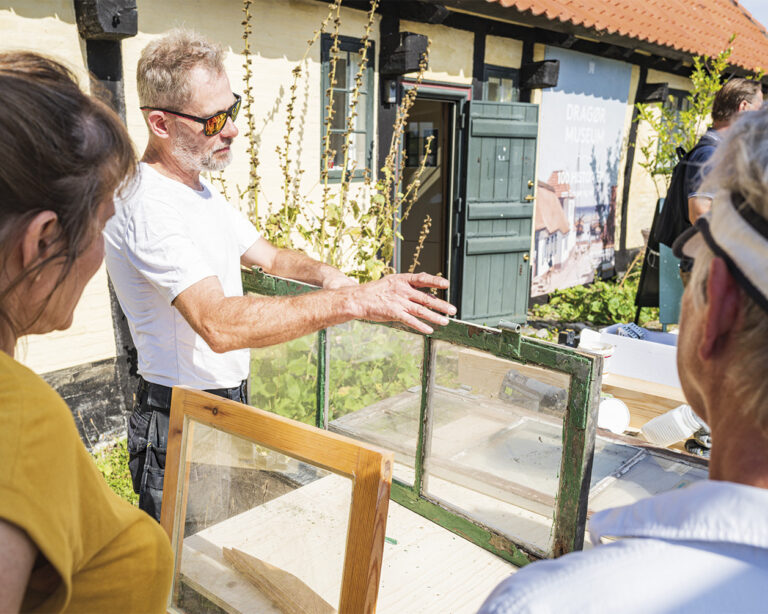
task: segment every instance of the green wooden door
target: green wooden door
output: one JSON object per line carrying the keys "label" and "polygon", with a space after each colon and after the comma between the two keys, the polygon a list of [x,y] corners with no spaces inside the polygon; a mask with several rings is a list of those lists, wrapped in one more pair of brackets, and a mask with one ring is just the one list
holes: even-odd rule
{"label": "green wooden door", "polygon": [[525,322],[530,289],[529,251],[531,246],[538,109],[537,105],[521,103],[498,103],[473,101],[468,104],[468,135],[463,202],[464,232],[460,316],[463,320],[494,326],[501,320]]}

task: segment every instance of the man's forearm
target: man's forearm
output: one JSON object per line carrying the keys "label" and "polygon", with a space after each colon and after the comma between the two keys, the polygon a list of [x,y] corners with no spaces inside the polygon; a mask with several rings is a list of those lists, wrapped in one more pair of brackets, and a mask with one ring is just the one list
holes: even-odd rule
{"label": "man's forearm", "polygon": [[223,298],[219,303],[215,316],[208,320],[210,328],[206,336],[214,351],[220,352],[249,347],[263,347],[282,343],[355,318],[354,303],[340,291],[321,290],[298,296],[278,297],[248,296]]}
{"label": "man's forearm", "polygon": [[313,259],[301,252],[289,249],[278,249],[271,269],[266,272],[282,277],[286,277],[318,286],[325,286],[330,280],[345,278],[344,274],[334,267]]}
{"label": "man's forearm", "polygon": [[456,309],[446,302],[422,290],[428,288],[446,289],[448,285],[447,280],[422,273],[391,275],[376,281],[358,285],[342,276],[349,283],[332,289],[325,289],[298,296],[281,297],[245,296],[225,297],[219,279],[213,276],[203,279],[179,294],[172,303],[190,325],[215,352],[222,352],[248,347],[260,347],[284,342],[313,332],[317,330],[358,318],[381,322],[394,321],[401,322],[425,334],[434,332],[430,324],[445,325],[448,321],[444,314],[455,315]]}

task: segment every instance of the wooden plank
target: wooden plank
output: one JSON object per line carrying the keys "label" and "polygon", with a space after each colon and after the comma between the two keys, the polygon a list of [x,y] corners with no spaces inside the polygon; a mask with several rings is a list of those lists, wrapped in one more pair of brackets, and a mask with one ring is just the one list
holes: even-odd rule
{"label": "wooden plank", "polygon": [[223,557],[270,599],[277,604],[284,614],[335,614],[336,610],[296,576],[288,572],[245,553],[235,548],[223,548]]}
{"label": "wooden plank", "polygon": [[602,384],[602,391],[611,394],[625,403],[630,411],[630,427],[639,429],[651,419],[668,411],[686,402],[683,391],[679,388],[615,374],[608,373],[603,375]]}
{"label": "wooden plank", "polygon": [[375,612],[382,561],[387,515],[391,483],[393,459],[391,454],[385,457],[362,450],[359,455],[352,498],[352,502],[343,580],[343,586],[355,587],[354,591],[342,591],[340,611],[344,613]]}
{"label": "wooden plank", "polygon": [[[313,590],[333,605],[341,573],[341,553],[337,545],[344,532],[339,522],[330,527],[323,523],[318,535],[318,517],[342,519],[348,504],[340,489],[342,477],[331,475],[184,539],[183,581],[231,614],[254,612],[261,614],[279,614],[279,610],[249,582],[227,564],[223,558],[223,548],[235,548],[289,571],[311,585]],[[414,612],[421,614],[473,614],[497,584],[517,570],[513,565],[392,501],[389,506],[381,574],[381,581],[376,610],[380,614],[398,614]],[[302,552],[307,560],[293,567],[283,563],[293,559],[293,552]],[[312,532],[310,545],[291,537]],[[315,547],[323,538],[328,545],[325,550]],[[316,569],[315,575],[299,571],[308,568]]]}

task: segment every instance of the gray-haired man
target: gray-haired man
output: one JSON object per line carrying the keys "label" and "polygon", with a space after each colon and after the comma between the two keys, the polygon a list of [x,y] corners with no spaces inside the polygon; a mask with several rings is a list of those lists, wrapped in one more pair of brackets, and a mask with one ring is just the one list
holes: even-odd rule
{"label": "gray-haired man", "polygon": [[[171,385],[185,385],[244,402],[244,383],[249,373],[249,348],[280,343],[357,317],[375,321],[400,321],[420,331],[431,332],[431,327],[418,319],[443,326],[456,309],[417,288],[446,288],[446,280],[425,274],[388,276],[378,281],[360,285],[329,266],[295,251],[275,248],[207,182],[199,176],[202,171],[221,170],[232,160],[230,145],[239,132],[234,123],[241,97],[233,93],[223,66],[223,49],[201,36],[181,29],[149,44],[141,54],[137,77],[140,100],[149,131],[149,141],[141,163],[138,186],[130,199],[116,204],[116,214],[105,229],[107,267],[138,351],[140,382],[137,403],[128,425],[130,466],[141,508],[159,519],[160,514]],[[303,296],[276,298],[243,296],[239,265],[262,267],[267,272],[322,286],[323,290]]]}

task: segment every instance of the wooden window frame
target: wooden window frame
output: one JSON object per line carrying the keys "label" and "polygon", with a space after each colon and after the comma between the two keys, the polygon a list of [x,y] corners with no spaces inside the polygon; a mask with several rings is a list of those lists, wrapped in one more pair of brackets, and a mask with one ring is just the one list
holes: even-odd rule
{"label": "wooden window frame", "polygon": [[[375,41],[370,41],[367,55],[368,61],[364,78],[366,85],[367,102],[364,110],[358,106],[358,114],[364,113],[366,118],[365,142],[366,147],[365,168],[356,168],[349,178],[353,180],[364,180],[366,173],[366,168],[371,168],[372,164],[374,132],[374,111],[373,113],[375,90],[374,84],[375,62]],[[321,146],[320,157],[321,173],[324,169],[322,140],[325,134],[326,108],[330,101],[326,97],[330,84],[329,80],[330,52],[333,42],[333,37],[329,34],[324,33],[321,37],[321,67],[322,79],[321,100]],[[363,46],[361,39],[339,35],[338,38],[340,51],[352,54],[359,52]],[[330,183],[340,183],[342,176],[342,169],[328,169],[328,179]],[[343,111],[346,125],[347,111],[346,105]],[[341,111],[338,109],[333,110],[337,113]],[[351,86],[345,90],[352,90]],[[359,134],[363,132],[354,131]]]}
{"label": "wooden window frame", "polygon": [[520,70],[515,68],[498,66],[497,65],[485,64],[483,68],[482,100],[486,102],[500,102],[488,100],[488,81],[489,77],[493,77],[513,79],[517,93],[517,99],[510,102],[514,103],[521,102],[520,97]]}
{"label": "wooden window frame", "polygon": [[374,612],[378,594],[393,466],[393,454],[364,443],[207,393],[178,386],[173,388],[167,449],[164,496],[161,523],[170,538],[174,554],[173,589],[169,598],[169,612],[178,592],[180,581],[180,564],[183,541],[177,537],[183,535],[186,512],[186,484],[189,478],[190,462],[186,457],[191,435],[190,423],[198,423],[238,436],[275,451],[352,479],[351,513],[349,519],[339,609],[341,613]]}

